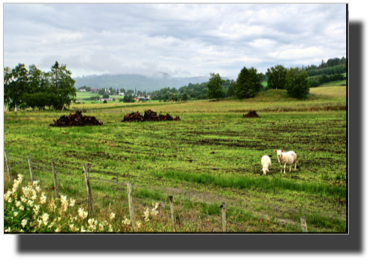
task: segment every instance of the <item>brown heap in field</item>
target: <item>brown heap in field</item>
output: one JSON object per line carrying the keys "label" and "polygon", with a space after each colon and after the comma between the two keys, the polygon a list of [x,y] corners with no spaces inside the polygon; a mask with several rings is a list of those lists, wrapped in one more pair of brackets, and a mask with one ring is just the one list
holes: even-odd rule
{"label": "brown heap in field", "polygon": [[139,112],[133,112],[129,114],[126,114],[121,121],[121,122],[125,122],[140,121],[138,122],[147,121],[180,121],[179,115],[178,117],[173,118],[170,114],[162,115],[161,114],[157,116],[157,113],[149,109],[144,112],[144,116],[140,115]]}
{"label": "brown heap in field", "polygon": [[95,117],[91,116],[83,116],[81,111],[77,110],[75,114],[71,114],[68,116],[62,115],[57,121],[53,119],[54,123],[50,124],[50,126],[57,126],[61,127],[72,126],[86,126],[99,125],[103,125],[103,123],[98,121]]}
{"label": "brown heap in field", "polygon": [[260,117],[255,110],[253,111],[251,111],[244,115],[243,116],[243,117],[250,118],[256,117],[260,118]]}

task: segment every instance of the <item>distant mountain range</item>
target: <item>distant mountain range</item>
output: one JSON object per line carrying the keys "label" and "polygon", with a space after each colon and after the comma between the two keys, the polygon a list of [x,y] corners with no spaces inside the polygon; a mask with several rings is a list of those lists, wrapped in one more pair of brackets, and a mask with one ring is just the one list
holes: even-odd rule
{"label": "distant mountain range", "polygon": [[85,77],[74,78],[75,82],[75,87],[78,88],[84,86],[95,88],[110,88],[108,87],[117,88],[133,89],[149,92],[167,87],[173,88],[174,87],[177,89],[190,83],[195,84],[209,81],[209,76],[199,77],[192,77],[172,78],[169,74],[161,72],[157,72],[152,76],[148,76],[133,74],[108,74],[87,76]]}

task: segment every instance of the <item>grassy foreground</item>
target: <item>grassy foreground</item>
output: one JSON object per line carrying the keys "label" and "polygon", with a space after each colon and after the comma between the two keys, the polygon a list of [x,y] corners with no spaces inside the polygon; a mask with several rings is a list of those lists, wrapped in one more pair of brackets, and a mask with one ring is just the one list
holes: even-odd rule
{"label": "grassy foreground", "polygon": [[[161,216],[157,216],[139,230],[145,232],[172,231],[168,195],[174,195],[176,232],[206,232],[221,231],[221,211],[219,207],[223,200],[227,206],[227,232],[302,232],[299,222],[301,215],[306,218],[309,232],[346,232],[346,111],[341,108],[345,106],[345,87],[314,88],[309,99],[300,101],[288,98],[283,91],[268,91],[254,99],[242,101],[230,100],[214,102],[204,101],[186,103],[118,104],[112,106],[98,105],[98,113],[85,113],[105,122],[103,126],[94,127],[60,128],[48,127],[52,120],[69,113],[48,112],[4,113],[4,147],[8,152],[13,176],[23,174],[25,183],[30,180],[26,155],[30,153],[33,162],[34,174],[42,190],[49,198],[54,196],[51,161],[54,157],[60,194],[76,199],[76,205],[87,210],[86,202],[87,194],[82,172],[83,163],[91,163],[90,180],[94,204],[94,217],[98,222],[108,219],[111,213],[115,213],[115,220],[120,222],[130,215],[125,182],[132,181],[136,220],[144,222],[146,208],[152,209],[156,203],[161,203]],[[120,122],[125,112],[149,109],[182,117],[180,122],[164,122],[124,123]],[[274,150],[282,148],[286,151],[295,150],[299,161],[296,171],[281,174]],[[272,169],[268,175],[262,176],[260,160],[264,154],[272,157]],[[244,111],[257,109],[261,118],[243,118]],[[121,225],[112,228],[127,233],[130,229]],[[5,171],[5,192],[11,188]],[[91,104],[83,108],[94,108]]]}

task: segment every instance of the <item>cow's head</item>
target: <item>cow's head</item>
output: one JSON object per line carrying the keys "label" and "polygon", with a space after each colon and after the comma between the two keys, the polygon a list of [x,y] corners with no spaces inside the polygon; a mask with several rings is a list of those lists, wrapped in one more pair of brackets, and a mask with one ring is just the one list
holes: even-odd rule
{"label": "cow's head", "polygon": [[277,152],[278,160],[280,160],[282,159],[282,155],[283,149],[281,150],[275,150],[276,154]]}

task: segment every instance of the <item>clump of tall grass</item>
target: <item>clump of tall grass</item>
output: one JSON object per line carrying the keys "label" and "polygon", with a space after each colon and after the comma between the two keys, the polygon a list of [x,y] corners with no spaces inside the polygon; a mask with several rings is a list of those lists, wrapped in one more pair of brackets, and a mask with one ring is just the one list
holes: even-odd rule
{"label": "clump of tall grass", "polygon": [[176,171],[170,171],[160,172],[152,171],[151,174],[157,177],[161,177],[202,184],[207,185],[214,185],[222,187],[226,187],[242,189],[248,189],[253,187],[271,191],[277,191],[277,189],[304,192],[312,194],[317,194],[325,196],[328,195],[346,198],[346,189],[342,187],[326,185],[327,184],[305,183],[297,183],[290,180],[279,178],[258,177],[254,178],[245,176],[236,176],[232,175],[230,176],[206,174],[199,174]]}

